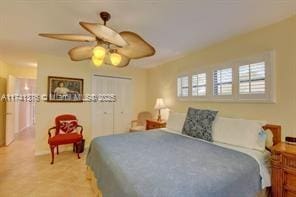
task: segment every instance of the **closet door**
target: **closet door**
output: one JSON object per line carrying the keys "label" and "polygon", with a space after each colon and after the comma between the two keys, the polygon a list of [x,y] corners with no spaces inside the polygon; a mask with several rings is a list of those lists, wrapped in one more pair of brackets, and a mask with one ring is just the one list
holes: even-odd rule
{"label": "closet door", "polygon": [[92,137],[111,135],[116,134],[125,133],[129,131],[131,118],[132,104],[132,83],[131,79],[124,79],[120,78],[97,76],[93,76],[93,94],[113,94],[117,97],[115,102],[96,102],[92,104]]}
{"label": "closet door", "polygon": [[114,107],[114,134],[126,133],[129,132],[130,125],[131,119],[132,98],[132,80],[130,79],[122,79],[118,78],[116,84],[116,101]]}
{"label": "closet door", "polygon": [[[112,102],[95,102],[93,105],[93,117],[92,123],[93,137],[109,135],[112,135],[114,132],[114,103]],[[94,89],[93,94],[110,94],[114,93],[115,81],[113,78],[105,77],[99,77],[95,76],[93,80],[93,91]]]}

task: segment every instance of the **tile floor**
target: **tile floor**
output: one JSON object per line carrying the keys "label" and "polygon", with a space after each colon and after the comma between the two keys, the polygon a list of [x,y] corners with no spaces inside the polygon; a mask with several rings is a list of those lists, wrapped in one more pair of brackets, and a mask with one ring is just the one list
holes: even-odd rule
{"label": "tile floor", "polygon": [[54,165],[50,165],[50,155],[34,156],[34,132],[33,127],[22,132],[10,146],[6,147],[0,147],[0,197],[43,197],[47,196],[54,197],[91,197],[94,195],[90,186],[89,182],[85,177],[86,168],[85,163],[85,155],[82,155],[81,159],[77,159],[76,155],[71,152],[63,152],[56,156]]}

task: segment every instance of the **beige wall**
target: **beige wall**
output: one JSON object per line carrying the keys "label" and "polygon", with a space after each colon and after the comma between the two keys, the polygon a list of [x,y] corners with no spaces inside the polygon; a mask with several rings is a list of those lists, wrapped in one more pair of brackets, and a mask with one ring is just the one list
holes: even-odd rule
{"label": "beige wall", "polygon": [[[5,136],[5,117],[6,107],[5,102],[0,101],[0,146],[4,145],[5,141],[4,142]],[[6,78],[4,78],[0,77],[0,95],[2,98],[2,95],[6,93]]]}
{"label": "beige wall", "polygon": [[[281,22],[225,41],[196,52],[189,54],[184,57],[172,62],[161,65],[148,71],[148,86],[149,94],[148,103],[148,109],[153,110],[153,105],[157,97],[163,97],[172,111],[185,112],[189,106],[200,108],[206,108],[219,110],[220,115],[231,117],[235,117],[266,120],[271,123],[279,124],[283,126],[283,136],[288,135],[296,136],[296,124],[295,120],[296,114],[296,90],[294,86],[296,83],[296,58],[295,54],[296,50],[296,16]],[[276,104],[226,103],[183,101],[176,100],[176,76],[181,73],[191,71],[200,66],[213,65],[251,56],[268,50],[275,50],[276,62],[276,92],[277,100]]]}
{"label": "beige wall", "polygon": [[[79,78],[84,78],[84,93],[91,93],[91,83],[92,75],[96,74],[112,76],[124,76],[132,78],[134,90],[133,97],[133,117],[140,111],[146,109],[146,71],[142,69],[137,69],[128,67],[120,69],[120,68],[103,67],[99,69],[95,68],[89,61],[73,62],[66,56],[62,57],[49,56],[45,55],[40,55],[38,59],[38,70],[37,89],[37,93],[42,94],[47,94],[47,82],[48,76],[57,76]],[[49,152],[49,148],[47,142],[48,138],[47,129],[54,125],[54,118],[58,115],[68,113],[76,114],[79,120],[79,122],[84,128],[84,135],[87,145],[90,141],[91,131],[91,103],[53,103],[41,102],[37,104],[36,125],[36,148],[36,154],[41,154]]]}
{"label": "beige wall", "polygon": [[[4,145],[5,133],[5,113],[6,107],[5,102],[0,101],[0,146]],[[2,95],[6,93],[6,78],[0,77],[0,97],[2,97]]]}
{"label": "beige wall", "polygon": [[6,78],[5,77],[7,76],[8,72],[8,65],[2,61],[0,59],[0,77]]}
{"label": "beige wall", "polygon": [[35,79],[37,78],[37,68],[35,67],[23,66],[19,66],[9,65],[8,68],[8,74],[12,75],[18,78],[22,78]]}
{"label": "beige wall", "polygon": [[[6,79],[8,71],[8,65],[1,61],[0,62],[0,97],[2,97],[2,95],[6,93]],[[0,101],[0,146],[4,145],[5,131],[5,106],[6,106],[4,102]]]}

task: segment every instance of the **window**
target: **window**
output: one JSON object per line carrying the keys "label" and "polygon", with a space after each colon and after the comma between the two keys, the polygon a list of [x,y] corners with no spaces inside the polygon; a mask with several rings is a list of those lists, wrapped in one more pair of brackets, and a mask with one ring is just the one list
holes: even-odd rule
{"label": "window", "polygon": [[187,97],[189,94],[189,78],[188,76],[184,76],[182,77],[178,77],[177,80],[177,96],[180,97]]}
{"label": "window", "polygon": [[248,65],[244,65],[239,67],[239,93],[242,94],[265,94],[266,90],[265,83],[265,62],[258,62],[260,63],[256,63]]}
{"label": "window", "polygon": [[192,96],[206,96],[206,73],[202,73],[194,75],[192,77]]}
{"label": "window", "polygon": [[225,68],[227,69],[216,70],[214,71],[213,76],[213,83],[214,81],[213,91],[215,96],[219,96],[232,95],[232,68]]}
{"label": "window", "polygon": [[192,100],[210,102],[275,102],[276,98],[275,96],[274,71],[274,51],[268,51],[248,58],[238,59],[216,66],[205,65],[202,67],[196,67],[196,70],[193,70],[191,74],[179,76],[177,79],[177,96],[183,100]]}

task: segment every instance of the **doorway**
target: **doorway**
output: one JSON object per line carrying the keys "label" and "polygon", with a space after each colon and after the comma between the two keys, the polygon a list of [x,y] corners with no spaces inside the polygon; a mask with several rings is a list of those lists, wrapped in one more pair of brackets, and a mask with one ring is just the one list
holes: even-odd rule
{"label": "doorway", "polygon": [[[18,129],[20,133],[29,127],[34,127],[36,118],[35,117],[35,109],[36,103],[30,100],[32,99],[28,98],[26,99],[28,100],[20,101],[19,103],[19,107],[18,112],[19,110],[18,122],[19,126]],[[19,90],[20,94],[23,95],[30,96],[35,94],[36,92],[36,81],[35,79],[17,78],[19,85]]]}
{"label": "doorway", "polygon": [[35,117],[35,109],[36,103],[30,99],[36,92],[36,80],[27,78],[16,78],[9,74],[7,82],[7,96],[11,96],[10,99],[7,99],[6,106],[6,118],[5,141],[5,145],[8,146],[15,140],[15,138],[24,132],[24,131],[29,132],[27,135],[28,136],[34,137]]}

